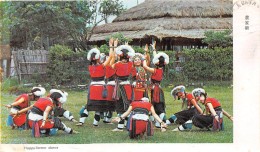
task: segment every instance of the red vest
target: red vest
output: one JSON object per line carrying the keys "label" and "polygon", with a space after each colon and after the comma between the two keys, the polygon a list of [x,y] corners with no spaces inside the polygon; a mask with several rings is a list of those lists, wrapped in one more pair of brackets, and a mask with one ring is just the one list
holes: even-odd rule
{"label": "red vest", "polygon": [[21,109],[25,108],[29,106],[29,98],[28,94],[24,94],[20,95],[17,99],[16,97],[15,103],[16,102],[22,98],[24,98],[24,101],[18,105]]}
{"label": "red vest", "polygon": [[[186,95],[187,101],[187,105],[191,107],[192,106],[193,106],[192,102],[190,101],[193,99],[195,99],[191,93],[187,93]],[[196,100],[196,102],[197,102],[197,101]]]}
{"label": "red vest", "polygon": [[105,70],[106,75],[105,73],[107,79],[108,79],[114,75],[115,75],[115,69],[114,69],[110,66],[106,66],[106,72]]}
{"label": "red vest", "polygon": [[147,111],[151,111],[151,108],[152,104],[148,102],[136,101],[135,101],[131,103],[132,109],[133,110],[136,108],[143,108],[149,110]]}
{"label": "red vest", "polygon": [[105,69],[102,64],[100,65],[89,65],[88,67],[91,78],[95,78],[104,77],[105,75]]}
{"label": "red vest", "polygon": [[49,106],[53,107],[53,105],[52,101],[48,98],[39,98],[34,105],[34,107],[36,107],[42,111],[44,112],[47,106]]}
{"label": "red vest", "polygon": [[129,76],[133,71],[133,64],[134,63],[130,62],[125,63],[119,62],[115,64],[116,75],[120,77],[123,76]]}
{"label": "red vest", "polygon": [[161,81],[163,77],[163,69],[155,69],[155,71],[151,76],[151,78],[152,80]]}
{"label": "red vest", "polygon": [[211,103],[214,109],[221,106],[220,102],[216,99],[214,98],[207,97],[206,100],[205,105],[207,110],[209,110],[208,105],[207,107],[207,103]]}

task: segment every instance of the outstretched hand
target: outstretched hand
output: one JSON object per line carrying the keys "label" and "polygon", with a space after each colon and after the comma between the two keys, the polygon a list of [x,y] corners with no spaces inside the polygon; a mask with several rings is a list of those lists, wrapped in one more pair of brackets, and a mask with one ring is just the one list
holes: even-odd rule
{"label": "outstretched hand", "polygon": [[7,105],[4,106],[8,108],[9,108],[13,107],[9,104]]}
{"label": "outstretched hand", "polygon": [[117,47],[118,45],[118,38],[114,40],[114,47]]}
{"label": "outstretched hand", "polygon": [[152,47],[154,51],[156,47],[156,41],[155,41],[151,44],[150,44]]}
{"label": "outstretched hand", "polygon": [[120,120],[120,118],[118,117],[116,117],[112,119],[113,124],[114,123],[118,123]]}
{"label": "outstretched hand", "polygon": [[112,47],[114,42],[114,40],[112,36],[109,41],[109,46]]}
{"label": "outstretched hand", "polygon": [[146,53],[149,51],[148,46],[148,44],[146,44],[144,50]]}

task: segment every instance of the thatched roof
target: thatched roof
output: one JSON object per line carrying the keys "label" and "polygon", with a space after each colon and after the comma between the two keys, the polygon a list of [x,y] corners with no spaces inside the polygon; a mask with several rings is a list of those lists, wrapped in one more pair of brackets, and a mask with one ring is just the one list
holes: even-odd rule
{"label": "thatched roof", "polygon": [[156,36],[157,38],[172,37],[195,38],[204,38],[204,32],[210,30],[217,30],[232,29],[232,1],[228,0],[216,0],[212,1],[198,0],[189,1],[167,0],[146,0],[145,2],[130,9],[123,13],[119,16],[111,23],[99,26],[94,29],[94,35],[91,37],[91,41],[98,41],[103,40],[107,37],[117,32],[120,32],[126,36],[133,39],[137,39],[144,38],[147,36]]}

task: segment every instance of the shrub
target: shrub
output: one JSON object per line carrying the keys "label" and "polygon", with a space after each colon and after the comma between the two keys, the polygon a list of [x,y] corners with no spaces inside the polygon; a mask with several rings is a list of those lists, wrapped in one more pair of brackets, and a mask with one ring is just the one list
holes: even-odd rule
{"label": "shrub", "polygon": [[183,71],[188,78],[188,80],[194,81],[203,80],[212,80],[219,81],[228,80],[226,81],[232,80],[233,74],[233,52],[232,47],[227,47],[229,48],[224,48],[204,49],[200,49],[184,50],[185,57],[185,61],[186,62],[182,63]]}

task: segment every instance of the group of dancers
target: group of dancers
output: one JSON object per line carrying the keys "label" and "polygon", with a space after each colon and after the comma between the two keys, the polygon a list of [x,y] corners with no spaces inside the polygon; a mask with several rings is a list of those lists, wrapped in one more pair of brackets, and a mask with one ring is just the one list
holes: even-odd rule
{"label": "group of dancers", "polygon": [[[176,86],[171,92],[171,96],[181,98],[187,106],[186,109],[176,113],[167,120],[166,118],[164,93],[160,85],[163,78],[164,67],[169,63],[169,56],[162,52],[156,53],[156,41],[151,45],[153,56],[152,62],[155,67],[150,67],[150,57],[148,45],[145,46],[145,54],[136,53],[131,46],[127,44],[118,46],[118,39],[109,38],[109,55],[102,53],[96,48],[91,49],[88,53],[87,58],[89,62],[88,68],[90,75],[91,82],[88,86],[87,102],[85,106],[80,109],[80,116],[79,121],[75,120],[71,113],[67,110],[63,109],[62,105],[67,101],[68,92],[56,89],[51,89],[49,94],[46,98],[40,97],[45,94],[46,90],[42,87],[34,87],[30,93],[21,95],[11,104],[5,106],[11,109],[11,113],[8,118],[9,125],[13,127],[16,126],[26,128],[32,128],[33,136],[38,138],[41,134],[54,135],[58,130],[62,130],[68,133],[78,132],[66,126],[58,117],[62,116],[74,122],[77,122],[76,126],[84,126],[85,121],[91,111],[95,112],[94,117],[93,126],[98,126],[102,117],[104,123],[118,123],[116,128],[111,131],[122,131],[126,127],[129,132],[130,138],[143,137],[144,135],[153,136],[153,124],[162,131],[166,131],[167,126],[173,123],[181,125],[172,131],[182,131],[187,129],[191,129],[192,125],[202,128],[217,130],[223,129],[223,114],[233,121],[233,117],[221,108],[220,102],[216,99],[208,97],[206,91],[201,88],[196,88],[190,93],[185,92],[185,86]],[[199,101],[205,105],[205,113],[198,103]],[[112,113],[117,112],[117,116],[112,120]],[[36,101],[33,105],[29,105],[32,100]]]}

